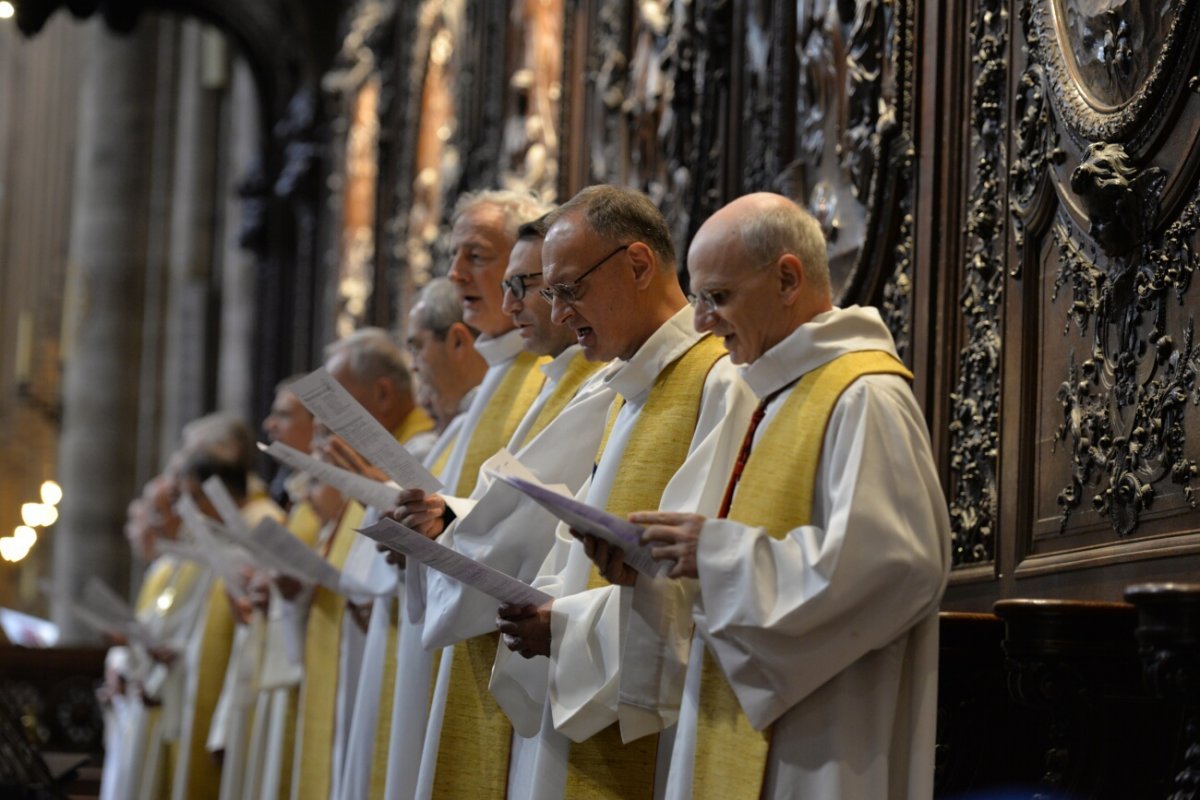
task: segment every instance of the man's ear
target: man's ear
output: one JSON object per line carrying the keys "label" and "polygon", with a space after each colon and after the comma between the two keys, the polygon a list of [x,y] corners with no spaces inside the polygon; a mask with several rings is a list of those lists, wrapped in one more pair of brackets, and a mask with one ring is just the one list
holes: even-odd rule
{"label": "man's ear", "polygon": [[468,328],[462,322],[455,322],[447,329],[446,336],[446,341],[448,345],[454,353],[459,355],[473,346],[473,338]]}
{"label": "man's ear", "polygon": [[775,280],[778,287],[783,304],[789,307],[798,301],[805,286],[806,278],[804,267],[801,261],[793,254],[785,254],[778,260],[774,266],[768,268],[776,271]]}
{"label": "man's ear", "polygon": [[379,408],[386,408],[388,403],[394,399],[395,392],[395,386],[391,378],[381,376],[374,381],[371,388],[372,394]]}
{"label": "man's ear", "polygon": [[645,243],[635,242],[628,246],[627,250],[633,269],[634,280],[638,289],[645,289],[650,285],[660,267],[658,260],[653,252]]}

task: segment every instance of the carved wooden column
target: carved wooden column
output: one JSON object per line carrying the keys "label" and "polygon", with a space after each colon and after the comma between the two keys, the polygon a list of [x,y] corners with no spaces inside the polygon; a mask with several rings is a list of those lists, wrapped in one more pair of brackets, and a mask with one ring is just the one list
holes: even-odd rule
{"label": "carved wooden column", "polygon": [[[119,39],[98,24],[89,33],[89,59],[82,93],[69,262],[67,317],[74,325],[64,337],[65,364],[62,429],[58,459],[64,498],[53,542],[53,573],[56,595],[74,595],[92,575],[117,588],[126,584],[129,558],[122,532],[126,505],[134,493],[143,283],[146,266],[149,184],[156,54],[156,25],[148,18],[126,38]],[[88,632],[58,603],[52,611],[66,644],[86,638]]]}
{"label": "carved wooden column", "polygon": [[1134,632],[1137,615],[1133,605],[1092,601],[1008,600],[996,603],[995,612],[1005,623],[1004,647],[1009,688],[1015,700],[1037,713],[1026,740],[1042,749],[1044,769],[1036,798],[1136,798],[1155,796],[1155,777],[1163,768],[1162,750],[1169,750],[1170,739],[1159,722],[1163,710],[1143,689]]}
{"label": "carved wooden column", "polygon": [[[1136,634],[1147,683],[1154,692],[1176,706],[1185,721],[1183,739],[1175,753],[1177,769],[1170,800],[1189,800],[1200,797],[1200,584],[1138,584],[1128,588],[1124,596],[1137,608],[1138,620]],[[1168,796],[1164,790],[1159,796]]]}

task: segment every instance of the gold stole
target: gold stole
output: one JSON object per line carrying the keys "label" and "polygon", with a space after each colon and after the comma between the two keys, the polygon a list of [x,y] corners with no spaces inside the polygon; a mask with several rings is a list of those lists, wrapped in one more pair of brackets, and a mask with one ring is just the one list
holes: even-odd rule
{"label": "gold stole", "polygon": [[485,460],[506,446],[529,407],[537,396],[546,377],[538,367],[549,361],[522,350],[514,359],[488,403],[472,432],[457,480],[455,494],[461,497],[468,497],[474,488],[479,468]]}
{"label": "gold stole", "polygon": [[214,580],[210,590],[204,615],[196,688],[193,704],[194,710],[188,754],[186,779],[187,797],[215,797],[219,795],[221,770],[213,761],[206,748],[208,730],[222,689],[236,626],[226,597],[224,581]]}
{"label": "gold stole", "polygon": [[415,406],[400,424],[398,428],[393,431],[394,438],[403,445],[411,439],[420,434],[432,431],[434,427],[434,422],[422,408]]}
{"label": "gold stole", "polygon": [[[178,567],[173,561],[161,557],[155,559],[145,576],[141,587],[135,608],[136,612],[139,617],[149,613],[161,614],[154,609],[160,607],[164,612],[173,602],[175,593],[171,584]],[[170,589],[169,595],[165,593]]]}
{"label": "gold stole", "polygon": [[455,432],[451,439],[441,451],[430,470],[435,476],[441,479],[445,470],[449,457],[453,450],[456,444],[459,432]]}
{"label": "gold stole", "polygon": [[563,375],[556,385],[521,442],[517,443],[515,449],[519,450],[531,441],[555,419],[575,396],[584,383],[601,368],[605,365],[605,362],[590,362],[581,353],[577,353],[569,363]]}
{"label": "gold stole", "polygon": [[[165,618],[172,612],[176,598],[186,592],[198,569],[192,562],[178,563],[159,557],[153,562],[142,583],[135,608],[139,620],[151,616]],[[155,786],[150,795],[155,797],[170,796],[176,758],[174,743],[163,741],[161,748],[159,767],[151,773],[148,763],[141,777],[142,781],[153,781]],[[161,706],[149,706],[144,709],[147,716],[146,738],[142,741],[147,748],[156,739],[156,728],[161,722]],[[147,760],[155,758],[148,751]]]}
{"label": "gold stole", "polygon": [[[280,760],[279,800],[289,800],[291,792],[291,782],[300,687],[295,686],[288,689],[287,707]],[[285,526],[291,533],[311,548],[315,546],[322,522],[308,501],[293,504]]]}
{"label": "gold stole", "polygon": [[[868,374],[895,374],[911,380],[912,374],[890,354],[879,350],[848,353],[804,375],[750,453],[727,518],[755,527],[764,527],[771,537],[782,540],[791,530],[810,523],[815,482],[827,425],[840,395],[857,379]],[[706,646],[703,658],[694,766],[693,788],[698,796],[738,799],[760,797],[770,746],[771,730],[753,730],[722,670]]]}
{"label": "gold stole", "polygon": [[[487,689],[498,643],[498,632],[474,637],[454,645],[450,680],[445,707],[433,788],[433,798],[504,798],[506,791],[512,728],[510,723]],[[524,351],[517,356],[489,401],[472,434],[457,483],[457,495],[466,497],[473,490],[481,464],[509,442],[519,423],[537,396],[545,379],[539,367],[549,361]]]}
{"label": "gold stole", "polygon": [[[705,381],[715,362],[727,353],[722,342],[707,335],[661,372],[633,428],[605,506],[608,512],[622,517],[634,511],[658,509],[665,486],[686,459],[698,419]],[[571,743],[564,798],[652,798],[659,736],[647,736],[623,745],[618,725],[614,723],[582,743]],[[602,456],[623,399],[615,399],[596,461]],[[588,589],[605,584],[593,564]]]}
{"label": "gold stole", "polygon": [[[300,725],[301,739],[296,757],[300,760],[299,784],[296,788],[299,800],[326,800],[330,792],[339,662],[340,636],[346,602],[340,595],[318,586],[313,596],[308,619],[304,656],[305,672],[301,695]],[[339,570],[344,564],[365,511],[359,503],[350,501],[343,513],[331,543],[327,560]]]}

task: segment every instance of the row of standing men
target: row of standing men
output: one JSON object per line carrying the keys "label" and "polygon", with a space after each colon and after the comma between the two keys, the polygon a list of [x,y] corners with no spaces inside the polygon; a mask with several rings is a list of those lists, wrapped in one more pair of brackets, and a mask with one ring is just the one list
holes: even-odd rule
{"label": "row of standing men", "polygon": [[[350,596],[248,566],[234,580],[200,579],[196,565],[165,554],[151,564],[139,598],[139,613],[182,644],[172,653],[117,652],[112,686],[106,787],[110,797],[333,798],[931,797],[936,700],[937,610],[948,571],[949,525],[923,417],[887,329],[873,308],[832,306],[825,242],[816,222],[788,198],[764,193],[738,198],[705,221],[688,248],[689,296],[681,289],[669,227],[650,199],[628,188],[593,185],[553,210],[514,192],[484,192],[463,197],[453,214],[450,273],[426,286],[408,317],[407,358],[386,332],[366,329],[330,346],[324,366],[335,379],[443,483],[443,495],[403,489],[391,508],[365,508],[298,474],[288,482],[287,528],[372,591]],[[226,481],[249,521],[280,512],[247,478],[252,452],[248,439],[212,422],[187,435],[179,457],[132,508],[130,530],[151,555],[156,537],[175,538],[172,503],[185,494],[216,517],[199,486],[214,474]],[[615,547],[572,530],[488,471],[489,461],[509,452],[546,483],[564,484],[578,499],[644,526],[643,539],[670,568],[660,575],[638,573]],[[542,607],[504,606],[446,576],[379,549],[356,530],[384,515],[552,596]],[[387,477],[309,415],[284,382],[265,426],[268,435],[368,478]]]}

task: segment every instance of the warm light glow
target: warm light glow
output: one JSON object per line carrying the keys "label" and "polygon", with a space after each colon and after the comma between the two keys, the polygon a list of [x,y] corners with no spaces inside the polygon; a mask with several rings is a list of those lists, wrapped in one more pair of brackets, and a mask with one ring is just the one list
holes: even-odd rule
{"label": "warm light glow", "polygon": [[16,538],[12,537],[0,538],[0,558],[10,562],[17,562],[23,559],[29,552],[31,546]]}
{"label": "warm light glow", "polygon": [[14,531],[13,538],[23,546],[30,548],[37,542],[37,534],[35,530],[28,526],[18,526]]}
{"label": "warm light glow", "polygon": [[58,513],[54,506],[38,503],[24,503],[21,508],[21,514],[24,524],[30,527],[46,527],[52,525],[57,521]]}
{"label": "warm light glow", "polygon": [[15,13],[15,9],[12,3],[5,0],[0,0],[0,19],[8,19],[13,17]]}
{"label": "warm light glow", "polygon": [[61,487],[55,481],[47,480],[41,485],[40,494],[43,503],[52,506],[57,506],[62,499],[63,495]]}

